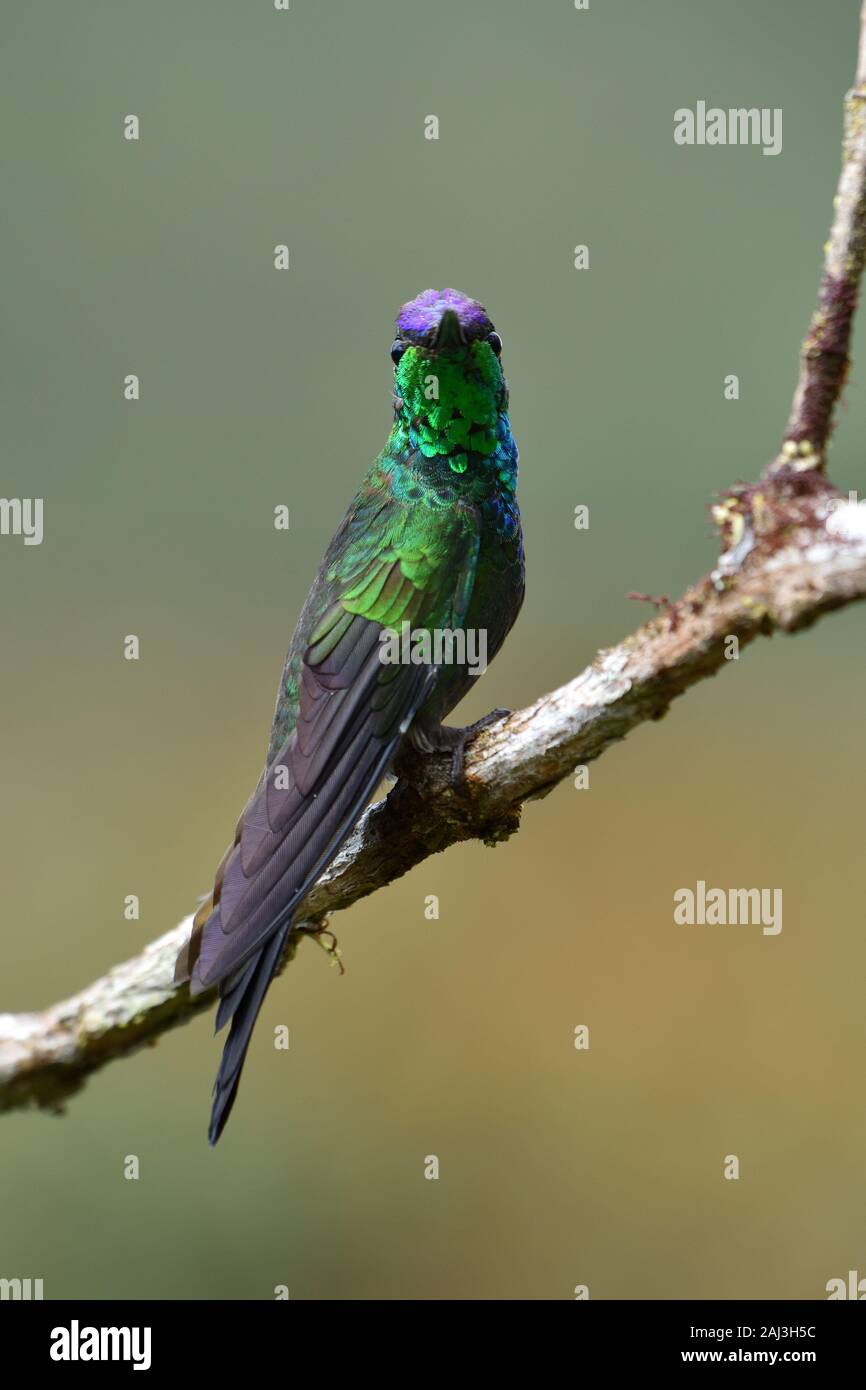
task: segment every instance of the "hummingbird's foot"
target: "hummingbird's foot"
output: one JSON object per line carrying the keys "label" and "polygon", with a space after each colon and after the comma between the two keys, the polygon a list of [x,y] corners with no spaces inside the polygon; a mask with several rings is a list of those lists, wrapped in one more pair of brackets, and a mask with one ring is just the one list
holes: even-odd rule
{"label": "hummingbird's foot", "polygon": [[506,718],[511,714],[511,710],[497,708],[467,727],[447,730],[455,736],[452,748],[451,781],[453,790],[458,794],[466,791],[465,764],[465,751],[467,743],[479,732],[502,718]]}
{"label": "hummingbird's foot", "polygon": [[304,924],[298,928],[298,933],[310,937],[330,958],[330,964],[337,967],[341,975],[345,974],[346,970],[342,960],[342,953],[335,935],[323,922]]}
{"label": "hummingbird's foot", "polygon": [[451,752],[451,781],[453,791],[458,794],[466,792],[465,765],[465,748],[469,741],[479,732],[498,720],[510,716],[511,710],[497,708],[467,727],[455,727],[442,724],[413,723],[409,731],[408,740],[422,754]]}

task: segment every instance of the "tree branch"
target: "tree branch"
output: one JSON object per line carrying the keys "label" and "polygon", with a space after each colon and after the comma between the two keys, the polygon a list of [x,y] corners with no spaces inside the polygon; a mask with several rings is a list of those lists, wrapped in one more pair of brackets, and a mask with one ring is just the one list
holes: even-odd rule
{"label": "tree branch", "polygon": [[771,472],[792,464],[799,469],[823,468],[837,402],[846,380],[850,364],[849,347],[866,252],[866,31],[866,0],[861,10],[857,70],[854,87],[846,94],[842,168],[834,204],[835,214],[830,236],[825,246],[825,259],[817,306],[801,351],[800,375],[780,453],[770,466]]}
{"label": "tree branch", "polygon": [[[817,306],[802,350],[800,375],[782,450],[766,469],[759,484],[734,486],[712,508],[723,543],[715,570],[616,647],[599,653],[592,665],[568,684],[482,731],[467,748],[465,792],[456,795],[450,784],[449,759],[404,752],[398,768],[400,779],[387,798],[367,810],[343,849],[304,901],[283,965],[293,958],[303,935],[322,930],[325,918],[399,877],[427,857],[462,839],[479,838],[492,845],[516,831],[523,802],[540,796],[644,722],[662,717],[675,697],[724,666],[735,637],[740,648],[761,634],[805,628],[825,613],[866,597],[866,506],[847,502],[824,477],[825,449],[848,366],[851,329],[866,252],[866,6],[864,2],[856,87],[846,96],[843,163]],[[74,997],[41,1012],[0,1015],[0,1111],[33,1104],[56,1109],[108,1060],[132,1053],[212,1004],[213,994],[191,1000],[186,986],[173,985],[174,960],[188,937],[192,919],[187,919]]]}

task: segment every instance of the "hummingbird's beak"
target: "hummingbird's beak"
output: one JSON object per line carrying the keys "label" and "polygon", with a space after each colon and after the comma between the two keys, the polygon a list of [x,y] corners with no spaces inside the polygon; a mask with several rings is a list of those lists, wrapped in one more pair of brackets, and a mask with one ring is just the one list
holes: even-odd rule
{"label": "hummingbird's beak", "polygon": [[436,332],[434,343],[434,348],[438,351],[459,346],[465,343],[465,337],[459,315],[451,308],[446,308],[441,317]]}

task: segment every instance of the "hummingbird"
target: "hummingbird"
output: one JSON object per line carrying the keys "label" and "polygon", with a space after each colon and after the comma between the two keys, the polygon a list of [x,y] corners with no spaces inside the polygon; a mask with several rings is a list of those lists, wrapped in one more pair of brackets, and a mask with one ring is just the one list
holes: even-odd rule
{"label": "hummingbird", "polygon": [[[469,690],[476,674],[453,639],[473,633],[483,635],[487,663],[495,656],[518,615],[524,595],[524,550],[516,492],[518,451],[511,431],[499,336],[481,304],[451,288],[425,291],[401,308],[390,353],[393,366],[393,423],[384,448],[371,467],[327,549],[297,623],[281,676],[265,766],[216,872],[212,894],[197,911],[190,939],[178,957],[176,980],[188,980],[191,996],[219,986],[216,1033],[231,1021],[213,1092],[208,1142],[217,1143],[231,1111],[256,1018],[287,945],[297,907],[345,842],[405,740],[422,752],[450,752],[454,784],[461,785],[465,742],[501,710],[464,729],[441,722]],[[400,632],[411,634],[412,644],[392,642]],[[431,640],[438,634],[451,635],[452,645]]]}

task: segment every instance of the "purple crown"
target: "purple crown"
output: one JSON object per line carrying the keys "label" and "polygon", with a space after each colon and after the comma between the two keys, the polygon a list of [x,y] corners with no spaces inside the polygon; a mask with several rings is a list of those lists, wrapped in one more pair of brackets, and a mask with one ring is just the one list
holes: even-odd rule
{"label": "purple crown", "polygon": [[403,306],[397,318],[397,333],[414,338],[425,338],[438,327],[443,314],[448,308],[457,314],[467,340],[486,336],[494,328],[482,305],[450,287],[440,291],[428,289]]}

